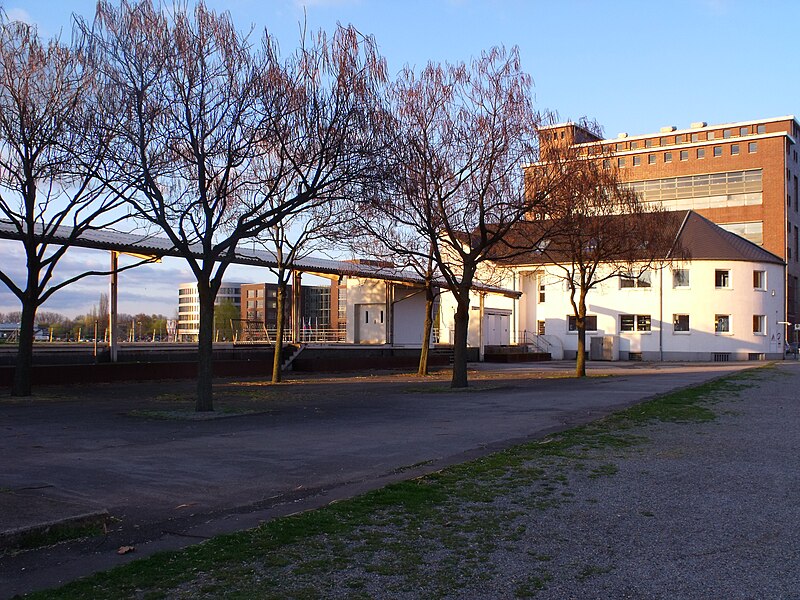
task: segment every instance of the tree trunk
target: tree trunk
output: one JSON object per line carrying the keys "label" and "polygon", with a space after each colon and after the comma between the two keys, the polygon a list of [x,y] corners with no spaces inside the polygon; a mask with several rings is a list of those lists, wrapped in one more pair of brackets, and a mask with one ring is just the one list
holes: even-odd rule
{"label": "tree trunk", "polygon": [[16,363],[11,393],[12,396],[31,396],[32,355],[33,350],[36,304],[27,297],[22,306]]}
{"label": "tree trunk", "polygon": [[582,291],[580,298],[576,318],[577,337],[578,347],[576,361],[576,377],[586,377],[585,339],[586,329],[586,310],[585,295]]}
{"label": "tree trunk", "polygon": [[430,285],[426,285],[426,298],[425,317],[419,365],[417,374],[420,378],[429,374],[428,363],[430,341],[433,324],[433,317],[434,295],[433,291]]}
{"label": "tree trunk", "polygon": [[207,284],[204,285],[198,282],[199,316],[198,355],[198,369],[196,411],[201,412],[213,411],[213,346],[214,312],[214,297]]}
{"label": "tree trunk", "polygon": [[[279,383],[281,379],[282,347],[282,342],[284,326],[284,307],[286,291],[286,285],[279,283],[277,287],[276,300],[276,307],[277,311],[276,320],[276,338],[274,344],[273,368],[272,377],[272,383]],[[265,315],[266,313],[266,305],[265,307]]]}
{"label": "tree trunk", "polygon": [[457,309],[455,314],[454,347],[454,358],[453,371],[451,385],[452,388],[464,388],[468,386],[467,371],[467,347],[469,316],[469,292],[467,288],[467,291],[462,291],[457,294]]}

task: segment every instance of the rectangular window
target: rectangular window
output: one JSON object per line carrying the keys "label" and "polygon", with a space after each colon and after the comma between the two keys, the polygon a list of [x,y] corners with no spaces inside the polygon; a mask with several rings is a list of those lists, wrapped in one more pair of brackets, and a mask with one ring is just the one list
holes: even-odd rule
{"label": "rectangular window", "polygon": [[630,332],[635,331],[635,315],[620,315],[620,332]]}
{"label": "rectangular window", "polygon": [[705,149],[703,148],[698,148],[696,154],[698,159],[703,159],[705,156]]}
{"label": "rectangular window", "polygon": [[660,140],[660,145],[664,146],[668,145],[672,143],[672,140],[668,137],[662,137]]}
{"label": "rectangular window", "polygon": [[731,331],[730,315],[726,315],[717,314],[715,317],[715,333],[730,333]]}
{"label": "rectangular window", "polygon": [[716,157],[721,157],[722,155],[722,147],[720,146],[715,146],[713,149],[713,156]]}
{"label": "rectangular window", "polygon": [[623,168],[621,167],[625,167],[625,164],[626,162],[624,157],[620,157],[619,159],[618,157],[618,167]]}
{"label": "rectangular window", "polygon": [[715,288],[730,288],[730,270],[715,270]]}
{"label": "rectangular window", "polygon": [[650,148],[653,147],[654,143],[654,140],[652,139],[648,139],[646,140],[645,141],[645,146],[646,148]]}
{"label": "rectangular window", "polygon": [[766,334],[766,315],[753,315],[753,334],[764,335]]}
{"label": "rectangular window", "polygon": [[749,142],[748,145],[748,152],[751,153],[756,153],[757,151],[758,143],[756,142]]}
{"label": "rectangular window", "polygon": [[755,290],[759,290],[763,291],[766,290],[766,272],[762,270],[753,270],[753,286]]}
{"label": "rectangular window", "polygon": [[675,142],[678,143],[683,143],[684,139],[684,136],[681,134],[679,134],[675,136]]}
{"label": "rectangular window", "polygon": [[630,144],[630,149],[632,150],[637,148],[638,146],[638,145],[637,141],[631,141]]}
{"label": "rectangular window", "polygon": [[691,134],[691,140],[692,142],[696,142],[699,141],[699,134],[695,133]]}
{"label": "rectangular window", "polygon": [[633,166],[640,166],[641,164],[641,157],[639,156],[634,156],[632,160],[633,162]]}
{"label": "rectangular window", "polygon": [[687,333],[690,331],[689,314],[673,314],[673,332],[682,333]]}
{"label": "rectangular window", "polygon": [[739,131],[739,135],[742,136],[748,135],[749,134],[749,130],[748,127],[740,127]]}
{"label": "rectangular window", "polygon": [[732,144],[730,149],[731,155],[738,155],[739,153],[739,145],[737,144]]}
{"label": "rectangular window", "polygon": [[723,131],[723,138],[728,139],[726,138],[730,138],[732,134],[732,130],[730,129],[726,129],[724,130]]}
{"label": "rectangular window", "polygon": [[689,271],[688,269],[673,269],[673,288],[687,288],[690,286]]}
{"label": "rectangular window", "polygon": [[715,138],[715,132],[713,131],[709,131],[707,134],[707,139],[710,140],[714,140]]}
{"label": "rectangular window", "polygon": [[645,271],[637,276],[630,273],[626,274],[619,274],[620,288],[651,288],[651,275],[650,271]]}
{"label": "rectangular window", "polygon": [[653,154],[649,154],[648,157],[648,164],[652,164],[651,165],[656,163],[656,156]]}
{"label": "rectangular window", "polygon": [[672,153],[670,152],[665,152],[664,155],[664,161],[665,163],[669,163],[672,162]]}
{"label": "rectangular window", "polygon": [[687,161],[689,157],[689,153],[688,150],[684,150],[680,151],[680,160],[683,161]]}
{"label": "rectangular window", "polygon": [[[597,331],[597,315],[587,315],[585,318],[585,327],[586,331]],[[577,331],[576,317],[574,315],[570,315],[567,319],[568,319],[568,330],[572,332],[573,331]]]}
{"label": "rectangular window", "polygon": [[763,134],[766,133],[766,126],[764,125],[758,125],[757,129],[757,133],[759,134]]}
{"label": "rectangular window", "polygon": [[544,277],[540,276],[538,279],[538,299],[539,303],[545,303],[545,282]]}
{"label": "rectangular window", "polygon": [[545,335],[545,322],[544,320],[541,320],[537,321],[537,335]]}
{"label": "rectangular window", "polygon": [[636,326],[638,331],[651,331],[651,315],[637,315],[636,320]]}
{"label": "rectangular window", "polygon": [[602,163],[604,169],[609,169],[610,167],[610,160],[608,159],[604,159]]}

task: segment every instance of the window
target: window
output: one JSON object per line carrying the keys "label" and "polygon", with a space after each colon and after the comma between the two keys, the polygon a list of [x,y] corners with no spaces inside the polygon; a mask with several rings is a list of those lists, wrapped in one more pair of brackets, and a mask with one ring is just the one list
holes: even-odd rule
{"label": "window", "polygon": [[748,135],[749,134],[749,130],[748,127],[740,127],[739,131],[739,135],[742,136]]}
{"label": "window", "polygon": [[545,335],[545,322],[544,320],[541,320],[537,321],[537,335]]}
{"label": "window", "polygon": [[715,288],[730,288],[730,270],[715,270]]}
{"label": "window", "polygon": [[753,270],[753,286],[755,290],[766,290],[766,272],[761,270]]}
{"label": "window", "polygon": [[673,288],[687,288],[690,286],[689,271],[688,269],[673,269]]}
{"label": "window", "polygon": [[705,156],[705,149],[703,148],[698,148],[697,151],[697,158],[699,159],[703,159]]}
{"label": "window", "polygon": [[689,314],[673,314],[673,333],[687,333],[690,331]]}
{"label": "window", "polygon": [[730,333],[731,331],[730,315],[726,315],[717,314],[715,317],[715,333]]}
{"label": "window", "polygon": [[648,164],[652,164],[651,165],[656,163],[656,156],[653,154],[649,154],[648,157]]}
{"label": "window", "polygon": [[739,145],[737,144],[732,144],[730,148],[731,155],[738,155],[739,153]]}
{"label": "window", "polygon": [[684,136],[681,134],[679,134],[675,136],[675,142],[678,143],[683,143],[684,139]]}
{"label": "window", "polygon": [[641,164],[641,157],[639,156],[634,156],[632,160],[633,162],[633,166],[640,166]]}
{"label": "window", "polygon": [[757,151],[758,143],[756,142],[749,142],[748,145],[748,152],[751,153],[756,153]]}
{"label": "window", "polygon": [[699,141],[699,134],[695,133],[691,134],[691,140],[692,142],[696,142]]}
{"label": "window", "polygon": [[538,281],[538,299],[539,303],[545,303],[545,282],[544,277],[539,276]]}
{"label": "window", "polygon": [[608,159],[604,159],[602,164],[604,169],[609,169],[610,167],[610,160]]}
{"label": "window", "polygon": [[728,139],[726,138],[730,138],[732,134],[732,130],[730,129],[726,129],[724,130],[723,131],[723,138]]}
{"label": "window", "polygon": [[713,156],[716,157],[721,157],[722,155],[722,147],[720,146],[715,146],[713,149]]}
{"label": "window", "polygon": [[[585,327],[586,331],[597,331],[597,319],[596,315],[587,315],[585,318]],[[567,319],[568,319],[568,331],[572,332],[577,331],[576,317],[574,315],[570,315]]]}
{"label": "window", "polygon": [[620,315],[620,332],[632,332],[636,331],[641,332],[647,332],[651,331],[651,315]]}
{"label": "window", "polygon": [[715,139],[715,132],[713,131],[709,131],[707,134],[707,139],[710,140],[711,140]]}
{"label": "window", "polygon": [[757,132],[758,134],[762,134],[766,133],[766,126],[764,125],[758,125],[757,128]]}
{"label": "window", "polygon": [[645,141],[645,146],[646,148],[650,148],[653,147],[654,143],[654,140],[652,139],[648,139],[646,140]]}
{"label": "window", "polygon": [[650,271],[645,271],[636,277],[632,274],[619,274],[620,282],[620,288],[651,288],[651,276]]}
{"label": "window", "polygon": [[689,153],[688,150],[684,150],[680,151],[680,160],[683,161],[687,161],[689,157]]}
{"label": "window", "polygon": [[619,168],[625,167],[626,162],[624,157],[620,157],[619,159],[618,157],[618,167],[621,167]]}
{"label": "window", "polygon": [[759,335],[766,335],[766,315],[753,315],[753,333]]}
{"label": "window", "polygon": [[638,145],[637,141],[631,141],[630,144],[630,149],[632,150],[637,148],[638,146]]}
{"label": "window", "polygon": [[672,153],[670,152],[665,152],[664,155],[664,161],[665,163],[669,163],[672,162]]}
{"label": "window", "polygon": [[665,145],[669,145],[671,143],[671,139],[668,137],[662,137],[660,140],[660,145],[665,146]]}

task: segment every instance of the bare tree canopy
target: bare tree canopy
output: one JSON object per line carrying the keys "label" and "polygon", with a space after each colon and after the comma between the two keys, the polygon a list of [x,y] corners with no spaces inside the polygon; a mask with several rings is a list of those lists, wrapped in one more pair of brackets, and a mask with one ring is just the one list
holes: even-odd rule
{"label": "bare tree canopy", "polygon": [[[279,60],[274,40],[265,32],[257,46],[235,28],[228,13],[214,13],[200,3],[191,12],[179,7],[170,14],[146,0],[138,3],[123,2],[117,7],[101,1],[94,24],[78,21],[104,86],[103,102],[113,108],[102,127],[113,140],[107,185],[136,190],[127,197],[137,217],[163,231],[188,263],[197,281],[200,307],[197,411],[213,410],[212,377],[213,306],[224,275],[241,241],[254,237],[317,200],[342,196],[368,183],[372,170],[372,108],[385,78],[385,68],[373,40],[342,26],[330,38],[320,33],[284,63]],[[200,248],[202,259],[193,255]]]}
{"label": "bare tree canopy", "polygon": [[[508,239],[507,244],[517,247],[536,239],[535,248],[544,260],[556,267],[556,271],[567,286],[578,333],[577,376],[585,376],[586,297],[589,291],[610,279],[622,276],[636,278],[651,269],[661,267],[665,262],[681,255],[680,249],[675,248],[675,227],[665,227],[663,210],[653,207],[645,207],[636,193],[620,180],[618,172],[612,165],[612,150],[598,142],[577,145],[561,138],[543,142],[540,162],[527,169],[527,188],[532,200],[532,211],[540,219],[517,231],[517,235]],[[597,126],[582,120],[581,129],[594,132],[598,139],[602,137]]]}
{"label": "bare tree canopy", "polygon": [[[55,277],[57,265],[74,241],[88,230],[107,227],[124,215],[118,210],[120,200],[107,194],[96,177],[106,143],[90,126],[95,100],[94,74],[79,51],[56,40],[43,41],[34,27],[20,22],[11,22],[0,13],[0,218],[14,227],[24,249],[27,270],[25,281],[16,281],[0,267],[0,279],[21,302],[19,346],[12,395],[29,395],[36,309],[58,290],[80,278],[99,273],[92,271],[58,281]],[[57,233],[62,237],[67,232],[66,241],[53,242]]]}
{"label": "bare tree canopy", "polygon": [[489,252],[526,213],[528,207],[523,184],[522,164],[532,162],[536,153],[536,129],[539,119],[533,107],[530,77],[521,70],[518,49],[493,48],[468,64],[430,64],[418,74],[408,67],[401,73],[393,89],[392,101],[393,127],[396,132],[390,163],[395,193],[375,201],[371,210],[381,212],[389,223],[380,235],[395,246],[405,244],[404,254],[425,266],[429,255],[456,301],[453,387],[467,386],[466,351],[470,293],[480,265],[489,259]]}

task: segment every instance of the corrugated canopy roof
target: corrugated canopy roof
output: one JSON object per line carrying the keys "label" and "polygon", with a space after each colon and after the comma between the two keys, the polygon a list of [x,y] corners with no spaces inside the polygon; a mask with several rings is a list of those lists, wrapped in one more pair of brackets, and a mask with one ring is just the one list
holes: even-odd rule
{"label": "corrugated canopy roof", "polygon": [[[76,247],[154,256],[161,258],[166,256],[177,257],[181,256],[168,239],[159,236],[127,233],[106,229],[85,231],[71,245]],[[306,257],[296,261],[293,268],[299,271],[316,274],[370,278],[401,283],[422,284],[423,280],[414,270],[355,261],[343,261],[312,257]],[[238,249],[232,263],[270,268],[278,267],[274,253],[269,250]],[[490,285],[477,284],[472,287],[477,291],[514,297],[519,297],[522,293]],[[0,221],[0,239],[20,240],[20,237],[15,227],[9,222]],[[59,245],[67,242],[72,228],[62,227],[50,239],[48,243]],[[199,244],[193,256],[201,258],[202,254]],[[444,281],[436,281],[440,287],[445,287]]]}

